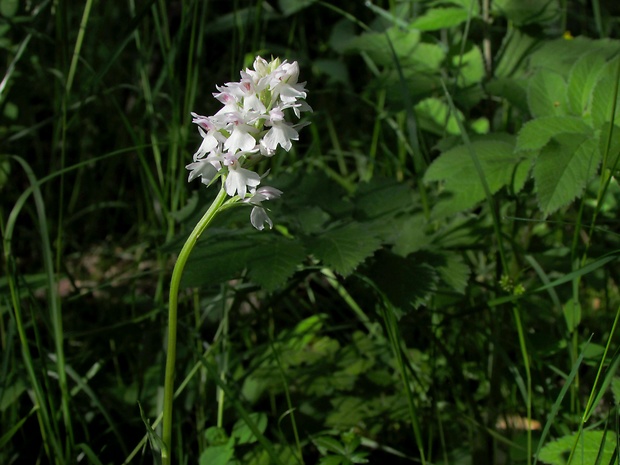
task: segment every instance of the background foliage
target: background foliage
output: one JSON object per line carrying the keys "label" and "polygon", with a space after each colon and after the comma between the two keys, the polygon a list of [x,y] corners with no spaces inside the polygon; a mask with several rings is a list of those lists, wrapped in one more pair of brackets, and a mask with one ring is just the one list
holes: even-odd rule
{"label": "background foliage", "polygon": [[619,394],[616,323],[619,315],[617,207],[620,193],[616,179],[619,153],[620,10],[613,0],[352,1],[286,0],[75,2],[1,0],[0,45],[5,63],[0,89],[0,227],[3,239],[3,274],[0,278],[0,462],[5,463],[148,463],[159,458],[157,418],[161,410],[167,286],[175,255],[216,192],[186,182],[186,166],[199,142],[189,111],[211,115],[219,106],[210,94],[260,55],[299,61],[314,112],[293,151],[279,154],[261,168],[285,195],[273,207],[274,230],[260,233],[249,226],[247,209],[231,209],[218,217],[190,259],[183,283],[174,442],[177,463],[444,463],[449,464],[616,463]]}

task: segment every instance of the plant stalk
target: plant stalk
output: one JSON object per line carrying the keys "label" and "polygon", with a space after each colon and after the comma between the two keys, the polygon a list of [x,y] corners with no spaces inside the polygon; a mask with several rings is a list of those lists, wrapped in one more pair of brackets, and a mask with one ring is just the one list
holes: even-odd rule
{"label": "plant stalk", "polygon": [[207,228],[221,208],[226,198],[226,192],[223,185],[210,207],[193,229],[180,252],[174,267],[170,283],[167,350],[164,386],[163,425],[163,440],[164,446],[161,452],[163,465],[170,465],[172,456],[172,418],[174,387],[174,376],[176,356],[177,318],[178,295],[182,274],[189,256],[202,232]]}

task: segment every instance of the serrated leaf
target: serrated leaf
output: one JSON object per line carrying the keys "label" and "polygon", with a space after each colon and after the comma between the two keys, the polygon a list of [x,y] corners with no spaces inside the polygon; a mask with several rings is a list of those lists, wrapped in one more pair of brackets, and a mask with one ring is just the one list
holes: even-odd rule
{"label": "serrated leaf", "polygon": [[[578,439],[576,434],[564,436],[553,442],[546,444],[542,449],[539,455],[539,460],[545,463],[553,465],[565,465],[573,447],[576,444],[573,463],[581,465],[595,465],[596,463],[609,464],[616,446],[616,440],[611,433],[607,438],[604,431],[583,431]],[[601,460],[597,463],[597,457],[604,441]]]}
{"label": "serrated leaf", "polygon": [[216,284],[238,277],[245,268],[249,258],[256,249],[256,243],[238,235],[231,238],[218,241],[200,241],[195,247],[187,262],[181,283],[182,287],[199,287]]}
{"label": "serrated leaf", "polygon": [[235,438],[230,438],[225,445],[210,446],[199,456],[199,465],[227,465],[229,461],[233,458],[234,454]]}
{"label": "serrated leaf", "polygon": [[[616,169],[620,168],[620,164],[618,163],[618,159],[620,156],[620,126],[616,125],[612,125],[609,123],[604,123],[599,140],[599,149],[602,156],[607,156],[605,167],[607,169]],[[611,139],[610,136],[610,131],[611,133]]]}
{"label": "serrated leaf", "polygon": [[458,25],[467,20],[469,14],[467,10],[462,8],[447,7],[445,8],[432,8],[414,21],[411,25],[412,28],[423,31],[430,31],[453,27]]}
{"label": "serrated leaf", "polygon": [[[479,175],[473,160],[470,148],[462,145],[445,152],[434,161],[427,171],[424,178],[424,182],[439,181],[445,181],[445,200],[441,200],[434,206],[433,216],[444,216],[472,207],[485,198],[485,192]],[[495,140],[482,139],[471,143],[471,147],[478,159],[489,189],[492,194],[511,182],[515,168],[521,160],[519,156],[515,154],[511,143]]]}
{"label": "serrated leaf", "polygon": [[567,116],[549,116],[537,118],[526,123],[518,134],[516,150],[520,151],[533,150],[538,150],[542,148],[554,137],[560,134],[572,133],[582,135],[588,135],[592,132],[592,128],[585,123],[581,117]]}
{"label": "serrated leaf", "polygon": [[306,257],[305,251],[302,245],[295,241],[278,236],[266,243],[260,245],[260,249],[256,250],[251,256],[248,263],[249,275],[252,281],[260,285],[268,291],[272,291],[283,285],[286,281],[296,270]]}
{"label": "serrated leaf", "polygon": [[368,231],[359,223],[350,223],[346,225],[326,231],[319,236],[308,241],[308,251],[317,257],[326,265],[341,275],[346,276],[350,274],[361,263],[381,246],[380,240],[375,235]]}
{"label": "serrated leaf", "polygon": [[528,0],[495,0],[493,6],[497,9],[511,21],[520,26],[533,23],[543,23],[552,19],[559,13],[559,7],[557,3],[552,1]]}
{"label": "serrated leaf", "polygon": [[[616,73],[611,70],[612,63],[617,67],[620,59],[611,61],[603,72],[594,90],[592,97],[592,123],[594,127],[599,127],[605,123],[611,122],[612,112],[614,104],[614,96],[616,84]],[[618,119],[620,114],[620,92],[615,103],[615,118]]]}
{"label": "serrated leaf", "polygon": [[413,204],[413,200],[411,188],[404,183],[389,179],[374,177],[371,181],[360,183],[357,191],[353,200],[355,207],[355,217],[364,220],[373,219],[395,214],[411,208]]}
{"label": "serrated leaf", "polygon": [[617,376],[612,379],[611,384],[611,391],[613,395],[615,406],[620,405],[620,377],[617,377]]}
{"label": "serrated leaf", "polygon": [[470,268],[464,261],[462,256],[457,254],[443,254],[444,264],[435,267],[443,281],[455,291],[459,293],[464,294],[468,283],[471,272]]}
{"label": "serrated leaf", "polygon": [[410,255],[406,258],[398,256],[389,252],[379,252],[368,271],[369,276],[387,297],[393,305],[404,311],[408,311],[411,307],[416,308],[423,304],[436,288],[438,276],[434,269],[421,258],[414,254]]}
{"label": "serrated leaf", "polygon": [[600,154],[597,140],[580,134],[562,134],[553,139],[540,153],[534,165],[534,177],[538,195],[539,205],[545,215],[549,214],[562,207],[567,205],[582,193],[588,180],[595,174],[600,162]]}
{"label": "serrated leaf", "polygon": [[591,99],[595,85],[599,78],[599,76],[605,65],[605,57],[602,52],[583,55],[574,65],[571,70],[568,81],[567,92],[567,101],[570,111],[576,115],[581,115],[590,112]]}
{"label": "serrated leaf", "polygon": [[415,215],[408,215],[398,222],[398,227],[395,228],[393,242],[394,246],[392,250],[395,254],[405,257],[410,254],[416,251],[424,248],[430,244],[432,238],[427,232],[428,222],[424,214],[419,214]]}
{"label": "serrated leaf", "polygon": [[532,77],[529,82],[527,95],[530,112],[535,117],[558,115],[563,115],[567,114],[566,90],[566,83],[564,79],[560,74],[547,70],[541,70]]}

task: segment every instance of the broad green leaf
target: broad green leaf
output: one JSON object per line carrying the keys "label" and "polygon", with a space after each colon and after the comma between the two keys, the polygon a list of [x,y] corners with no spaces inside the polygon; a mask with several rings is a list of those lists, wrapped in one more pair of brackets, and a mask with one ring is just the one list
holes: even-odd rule
{"label": "broad green leaf", "polygon": [[[246,444],[250,444],[257,441],[256,437],[243,419],[239,419],[234,425],[232,430],[231,437],[237,438],[237,445]],[[264,433],[266,429],[268,421],[267,416],[265,413],[254,412],[249,414],[250,419],[253,421],[260,432]]]}
{"label": "broad green leaf", "polygon": [[453,27],[458,25],[467,20],[468,16],[468,11],[462,8],[450,7],[440,8],[438,7],[429,9],[426,13],[416,19],[411,25],[412,28],[423,31],[430,31]]}
{"label": "broad green leaf", "polygon": [[309,240],[307,250],[321,260],[324,264],[343,276],[349,275],[361,263],[381,246],[380,240],[373,234],[367,231],[361,223],[350,223],[349,224],[325,231],[324,233],[317,237]]}
{"label": "broad green leaf", "polygon": [[598,141],[583,134],[562,134],[554,138],[540,153],[534,165],[534,176],[540,208],[545,215],[549,214],[567,205],[577,197],[581,195],[589,179],[595,174],[600,162],[600,153],[598,149]]}
{"label": "broad green leaf", "polygon": [[591,134],[592,128],[585,123],[581,117],[567,116],[548,116],[535,119],[528,122],[524,125],[518,135],[516,147],[516,151],[538,150],[542,148],[554,137],[561,134],[571,133],[585,136]]}
{"label": "broad green leaf", "polygon": [[[421,101],[415,107],[419,122],[421,128],[439,135],[458,135],[460,132],[457,120],[454,114],[451,113],[450,108],[445,102],[435,97],[431,97]],[[463,122],[463,115],[459,110],[458,118]]]}
{"label": "broad green leaf", "polygon": [[181,283],[182,287],[199,287],[216,284],[238,277],[245,268],[249,259],[256,250],[257,244],[246,238],[233,235],[231,239],[224,239],[217,241],[199,241],[192,252],[187,262]]}
{"label": "broad green leaf", "polygon": [[566,84],[563,78],[560,74],[546,70],[542,70],[535,74],[531,79],[528,88],[527,98],[531,114],[535,117],[539,117],[557,115],[563,115],[567,114],[566,92]]}
{"label": "broad green leaf", "polygon": [[583,55],[602,52],[608,59],[616,54],[620,45],[620,41],[607,39],[594,40],[582,36],[569,40],[563,38],[544,42],[529,56],[529,67],[533,69],[548,69],[558,73],[564,76],[568,76],[575,62]]}
{"label": "broad green leaf", "polygon": [[[612,457],[616,445],[616,441],[612,433],[606,436],[604,431],[583,431],[578,439],[576,434],[565,436],[545,445],[542,449],[539,455],[539,460],[545,463],[553,465],[566,465],[572,449],[576,442],[576,447],[572,463],[582,465],[609,464]],[[602,459],[599,463],[596,460],[602,446]]]}
{"label": "broad green leaf", "polygon": [[485,88],[491,95],[505,99],[513,106],[517,108],[523,113],[527,113],[529,109],[527,102],[527,80],[519,80],[512,78],[505,78],[501,77],[492,80],[486,84]]}
{"label": "broad green leaf", "polygon": [[520,26],[535,23],[544,23],[555,18],[559,13],[559,6],[558,2],[551,0],[494,0],[493,7],[503,14],[507,19]]}
{"label": "broad green leaf", "polygon": [[266,244],[258,246],[256,253],[251,254],[247,264],[251,280],[260,285],[268,291],[272,291],[285,284],[286,280],[294,273],[306,257],[305,251],[302,245],[296,241],[277,236]]}
{"label": "broad green leaf", "polygon": [[391,216],[399,212],[411,209],[413,202],[412,189],[404,183],[390,179],[375,177],[371,181],[360,183],[354,198],[355,210],[354,212],[355,218],[365,220],[378,218],[387,216]]}
{"label": "broad green leaf", "polygon": [[464,294],[470,277],[471,271],[468,265],[464,262],[463,257],[459,254],[450,253],[440,254],[441,262],[434,266],[442,280],[455,291],[461,294]]}
{"label": "broad green leaf", "polygon": [[516,72],[522,65],[525,58],[536,46],[539,42],[539,40],[528,35],[519,28],[510,28],[507,33],[495,67],[494,75],[498,80],[514,76]]}
{"label": "broad green leaf", "polygon": [[235,439],[231,437],[225,444],[221,445],[210,446],[199,456],[199,465],[227,465],[234,455]]}
{"label": "broad green leaf", "polygon": [[420,43],[420,39],[421,35],[419,31],[413,30],[406,31],[396,27],[392,27],[384,32],[366,32],[350,40],[346,46],[349,51],[365,52],[377,65],[384,66],[393,65],[394,61],[393,55],[395,54],[402,66],[407,66],[414,56],[416,48]]}
{"label": "broad green leaf", "polygon": [[431,164],[424,177],[424,182],[443,181],[445,189],[445,200],[439,200],[434,209],[433,214],[437,216],[443,216],[467,209],[485,198],[485,194],[481,179],[472,158],[472,150],[478,159],[491,194],[496,192],[511,182],[515,168],[521,160],[519,156],[515,155],[512,144],[503,141],[482,139],[471,143],[471,148],[462,145],[443,153]]}
{"label": "broad green leaf", "polygon": [[[609,123],[605,123],[602,128],[599,140],[599,149],[602,157],[607,157],[605,164],[605,169],[619,169],[620,167],[619,161],[620,153],[620,125],[612,125]],[[610,136],[610,130],[611,132],[611,139]]]}
{"label": "broad green leaf", "polygon": [[[592,123],[594,127],[599,127],[606,123],[611,122],[612,115],[612,111],[614,107],[614,97],[617,75],[610,70],[609,72],[602,71],[601,77],[596,86],[592,98]],[[620,91],[615,104],[615,121],[620,120]],[[620,66],[620,59],[612,61],[616,66]],[[607,65],[606,69],[611,68]]]}
{"label": "broad green leaf", "polygon": [[605,64],[605,57],[602,52],[583,55],[575,64],[571,70],[568,81],[567,94],[567,101],[570,112],[575,115],[590,114],[591,99],[595,85]]}
{"label": "broad green leaf", "polygon": [[418,214],[414,215],[408,215],[398,223],[398,227],[395,231],[393,242],[394,243],[393,252],[398,255],[405,257],[411,253],[424,248],[428,246],[432,240],[431,236],[427,233],[428,222],[424,214]]}
{"label": "broad green leaf", "polygon": [[478,46],[473,46],[467,52],[462,55],[457,55],[452,58],[452,64],[456,67],[460,66],[460,68],[457,72],[457,78],[456,82],[459,87],[467,87],[481,82],[485,75],[484,62],[481,51]]}
{"label": "broad green leaf", "polygon": [[426,263],[423,255],[412,254],[405,258],[389,252],[381,252],[376,254],[375,259],[367,271],[368,275],[392,304],[405,312],[412,307],[417,308],[425,302],[436,289],[439,276],[430,264]]}

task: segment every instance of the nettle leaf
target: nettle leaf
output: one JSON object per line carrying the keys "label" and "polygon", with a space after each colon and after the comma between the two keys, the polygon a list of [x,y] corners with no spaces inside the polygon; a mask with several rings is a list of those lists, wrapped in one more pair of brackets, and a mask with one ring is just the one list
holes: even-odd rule
{"label": "nettle leaf", "polygon": [[345,225],[328,230],[319,236],[312,238],[307,241],[307,247],[308,251],[322,261],[324,264],[343,276],[348,276],[361,263],[381,246],[381,242],[373,233],[368,231],[361,223],[350,223]]}
{"label": "nettle leaf", "polygon": [[[546,444],[542,449],[538,457],[540,461],[553,465],[566,465],[574,445],[576,444],[573,463],[577,463],[581,465],[594,465],[597,463],[606,464],[610,463],[616,446],[616,440],[613,434],[606,435],[604,431],[583,431],[578,439],[576,434],[564,436],[553,442]],[[601,460],[597,461],[600,449],[601,451]]]}
{"label": "nettle leaf", "polygon": [[567,102],[571,113],[578,115],[586,114],[590,112],[591,98],[594,91],[594,88],[605,65],[606,61],[604,54],[599,51],[598,53],[588,54],[581,57],[574,65],[569,76],[567,91]]}
{"label": "nettle leaf", "polygon": [[600,160],[600,153],[598,147],[598,140],[583,134],[561,134],[554,138],[540,153],[536,160],[534,167],[534,176],[540,208],[547,215],[570,203],[584,191],[587,181],[596,173]]}
{"label": "nettle leaf", "polygon": [[518,134],[516,147],[516,151],[538,150],[544,147],[552,138],[561,134],[569,133],[573,133],[581,135],[590,135],[592,131],[591,127],[587,125],[581,117],[569,116],[547,116],[535,119],[528,122],[524,125]]}
{"label": "nettle leaf", "polygon": [[567,114],[566,94],[566,83],[562,75],[548,70],[541,70],[530,79],[527,94],[528,104],[531,114],[535,117],[558,115],[563,115]]}
{"label": "nettle leaf", "polygon": [[249,276],[253,282],[260,285],[268,291],[272,291],[285,284],[286,280],[291,277],[306,257],[305,251],[302,245],[296,241],[278,236],[265,245],[258,248],[255,253],[251,254],[248,264]]}
{"label": "nettle leaf", "polygon": [[423,31],[432,31],[457,26],[468,19],[469,14],[467,10],[462,8],[448,7],[443,8],[434,8],[430,9],[424,14],[416,19],[411,25],[412,28]]}
{"label": "nettle leaf", "polygon": [[497,140],[482,139],[471,143],[471,149],[463,145],[454,148],[443,153],[431,164],[424,177],[424,182],[444,181],[446,194],[445,198],[437,203],[433,212],[434,216],[442,216],[465,210],[472,207],[485,198],[485,194],[479,174],[472,158],[471,150],[473,150],[479,161],[489,189],[492,194],[512,182],[514,169],[521,161],[520,157],[514,153],[513,144]]}

